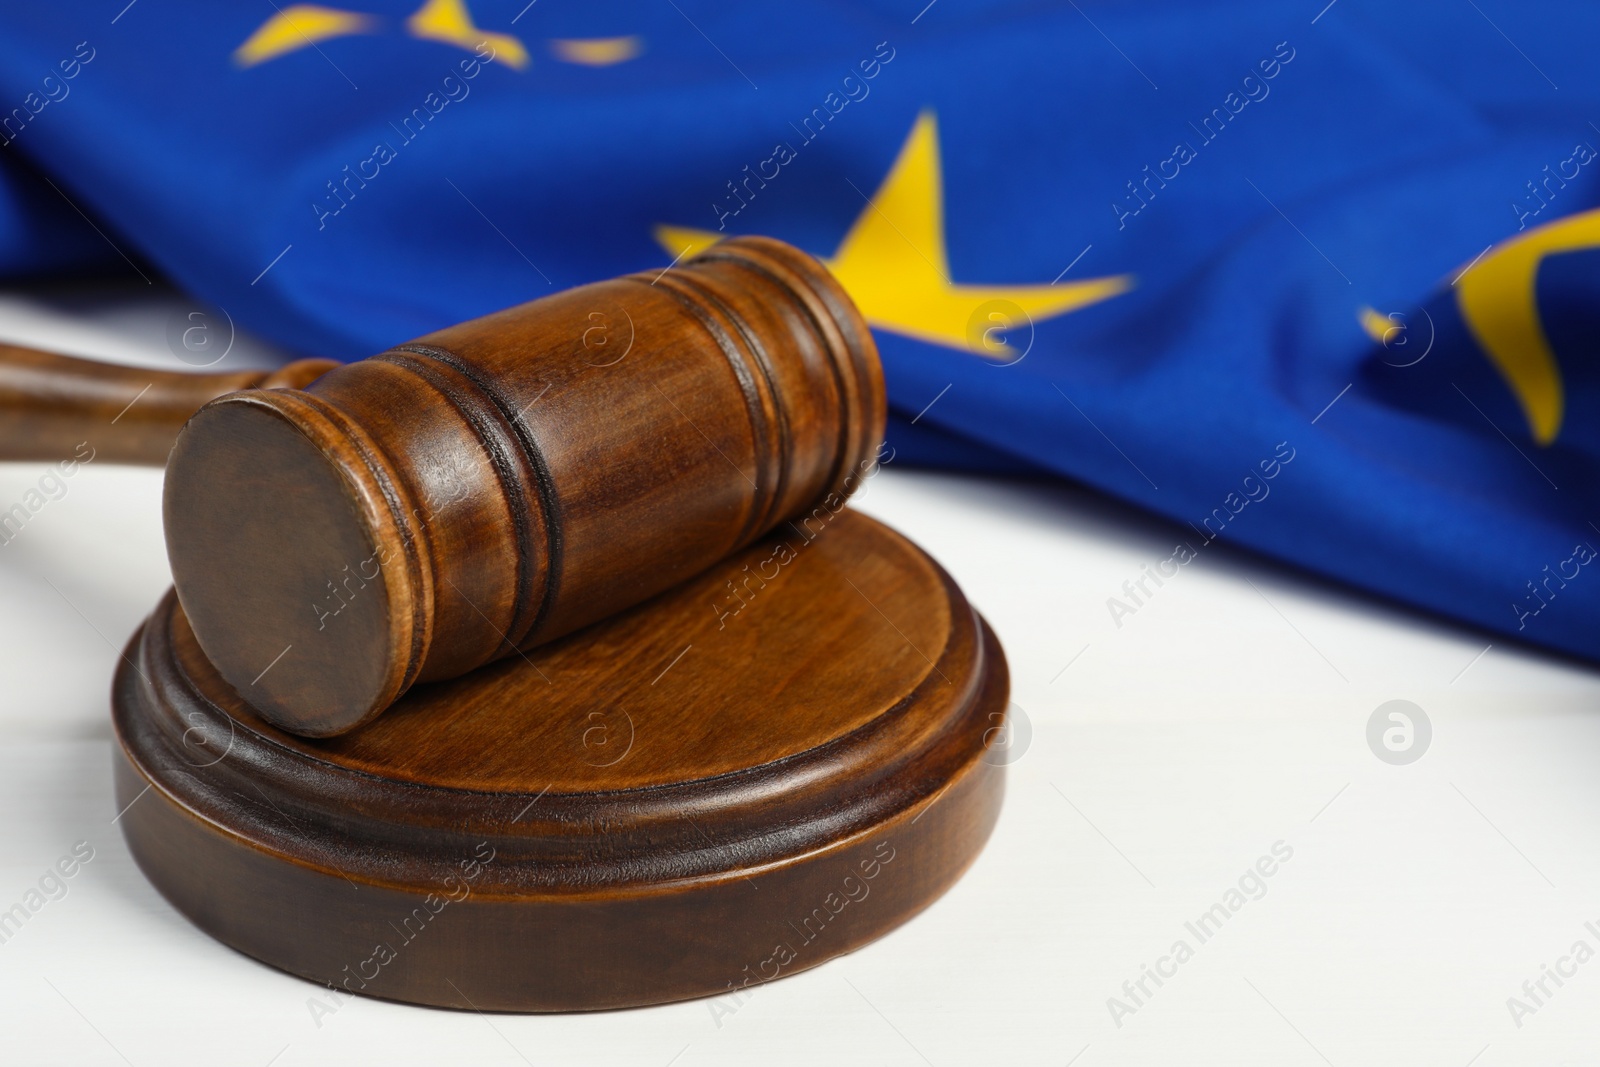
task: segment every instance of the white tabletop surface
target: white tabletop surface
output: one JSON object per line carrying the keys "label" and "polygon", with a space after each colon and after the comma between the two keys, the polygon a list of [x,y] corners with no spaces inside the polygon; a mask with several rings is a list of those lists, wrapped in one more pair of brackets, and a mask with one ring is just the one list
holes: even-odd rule
{"label": "white tabletop surface", "polygon": [[[917,919],[857,953],[768,986],[730,1015],[706,1001],[592,1015],[487,1017],[358,999],[319,1021],[307,1005],[319,988],[236,954],[193,928],[143,880],[113,823],[108,688],[119,650],[169,582],[160,532],[160,472],[91,463],[0,554],[0,912],[23,899],[75,845],[94,856],[0,948],[0,1064],[586,1064],[1068,1064],[1479,1065],[1600,1062],[1600,959],[1589,960],[1600,941],[1600,673],[1345,591],[1227,547],[1211,547],[1117,625],[1105,601],[1171,551],[1180,529],[1069,486],[885,469],[857,505],[916,539],[950,570],[1001,637],[1033,736],[1011,766],[1006,804],[993,838],[965,878]],[[108,359],[177,367],[164,338],[176,295],[138,288],[0,293],[0,338]],[[1433,727],[1425,756],[1404,766],[1380,761],[1366,740],[1369,717],[1396,698],[1419,705]],[[42,465],[0,464],[0,511],[39,482]],[[1186,927],[1219,902],[1238,909],[1204,942]],[[270,365],[279,356],[242,338],[223,366]],[[1280,857],[1268,879],[1246,876],[1275,847]],[[1179,964],[1168,955],[1179,939],[1193,951]]]}

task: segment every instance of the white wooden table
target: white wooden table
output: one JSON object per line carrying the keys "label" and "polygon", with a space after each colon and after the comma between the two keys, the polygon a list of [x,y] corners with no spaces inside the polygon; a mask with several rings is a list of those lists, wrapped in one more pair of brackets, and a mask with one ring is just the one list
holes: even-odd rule
{"label": "white wooden table", "polygon": [[[992,841],[965,879],[918,919],[858,953],[764,988],[735,1011],[715,1000],[575,1017],[483,1017],[358,999],[319,1021],[307,1006],[318,987],[262,966],[198,933],[143,881],[114,826],[107,691],[119,649],[168,583],[160,529],[160,472],[89,464],[0,553],[0,914],[20,903],[29,915],[0,930],[0,1062],[8,1064],[586,1064],[1131,1064],[1526,1064],[1600,1060],[1600,962],[1573,948],[1600,946],[1600,673],[1532,652],[1350,593],[1224,547],[1211,548],[1116,626],[1105,601],[1171,551],[1179,529],[1069,487],[886,469],[858,505],[917,539],[952,572],[1002,637],[1032,738],[1013,763],[1006,807]],[[176,366],[163,337],[178,296],[139,288],[0,294],[0,339],[150,365]],[[1407,765],[1381,761],[1367,743],[1368,718],[1397,698],[1421,707],[1433,730],[1425,756]],[[38,485],[43,466],[0,463],[0,511]],[[241,338],[228,368],[282,358]]]}

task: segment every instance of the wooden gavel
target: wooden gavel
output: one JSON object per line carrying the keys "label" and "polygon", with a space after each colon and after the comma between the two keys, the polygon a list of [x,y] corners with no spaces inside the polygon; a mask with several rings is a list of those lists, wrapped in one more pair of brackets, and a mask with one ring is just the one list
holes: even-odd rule
{"label": "wooden gavel", "polygon": [[[449,678],[577,629],[667,590],[783,523],[823,508],[834,512],[875,463],[886,417],[882,372],[869,330],[843,290],[818,262],[775,239],[739,238],[722,242],[676,268],[590,284],[443,330],[354,364],[305,360],[273,375],[186,375],[115,368],[0,347],[0,450],[9,458],[60,459],[87,436],[103,459],[167,464],[164,503],[166,541],[178,597],[201,647],[225,680],[270,723],[307,737],[341,734],[380,713],[416,682]],[[112,424],[105,422],[141,383],[151,387]]]}

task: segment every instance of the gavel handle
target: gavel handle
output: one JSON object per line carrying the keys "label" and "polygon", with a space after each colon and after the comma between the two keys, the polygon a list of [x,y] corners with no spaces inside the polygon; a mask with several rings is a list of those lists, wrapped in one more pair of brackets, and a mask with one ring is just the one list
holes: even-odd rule
{"label": "gavel handle", "polygon": [[0,460],[65,460],[73,457],[82,442],[92,447],[97,462],[164,466],[179,429],[200,406],[222,394],[248,388],[302,387],[339,364],[330,360],[306,358],[272,372],[250,371],[221,374],[173,372],[101,363],[18,346],[0,345]]}

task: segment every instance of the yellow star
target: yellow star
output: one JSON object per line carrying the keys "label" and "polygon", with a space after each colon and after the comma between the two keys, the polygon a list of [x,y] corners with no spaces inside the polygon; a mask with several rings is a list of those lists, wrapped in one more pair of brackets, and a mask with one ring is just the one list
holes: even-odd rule
{"label": "yellow star", "polygon": [[[234,62],[247,68],[334,37],[377,32],[379,20],[364,14],[312,4],[295,4],[277,10],[234,53]],[[530,62],[526,47],[513,35],[485,31],[477,26],[464,0],[426,0],[405,22],[407,30],[415,37],[437,41],[473,51],[488,43],[496,59],[520,70]],[[581,54],[592,56],[598,52],[603,61],[620,62],[632,55],[606,60],[605,56],[625,50],[628,39],[602,39],[598,42],[575,41]],[[590,58],[574,62],[594,62]]]}
{"label": "yellow star", "polygon": [[1466,325],[1501,373],[1522,406],[1532,436],[1539,446],[1553,445],[1564,421],[1565,395],[1561,369],[1540,316],[1537,297],[1537,274],[1546,257],[1600,247],[1600,209],[1589,209],[1525,231],[1503,241],[1456,277],[1457,303]]}
{"label": "yellow star", "polygon": [[519,69],[526,67],[529,61],[527,49],[514,35],[484,31],[475,24],[464,0],[425,0],[424,4],[406,20],[406,28],[415,36],[456,46],[471,51],[486,43],[490,45],[499,60]]}
{"label": "yellow star", "polygon": [[[995,332],[1080,309],[1126,292],[1134,283],[1132,275],[1116,275],[1056,285],[979,286],[950,282],[944,231],[942,179],[936,119],[930,110],[921,113],[890,171],[827,264],[873,326],[921,340],[999,358],[1011,358],[1012,351]],[[692,254],[717,242],[723,233],[662,225],[654,228],[655,239],[673,256]]]}
{"label": "yellow star", "polygon": [[280,9],[263,23],[232,55],[238,66],[248,67],[333,37],[375,32],[376,20],[363,14],[308,4],[296,4]]}
{"label": "yellow star", "polygon": [[644,40],[636,35],[596,38],[552,39],[549,43],[552,51],[560,60],[581,65],[599,67],[614,65],[636,58],[643,49]]}

